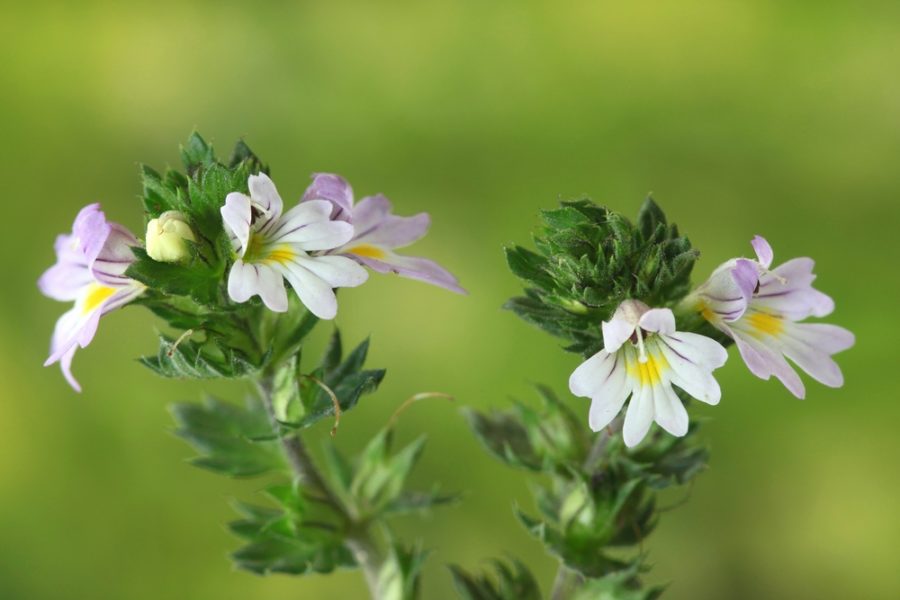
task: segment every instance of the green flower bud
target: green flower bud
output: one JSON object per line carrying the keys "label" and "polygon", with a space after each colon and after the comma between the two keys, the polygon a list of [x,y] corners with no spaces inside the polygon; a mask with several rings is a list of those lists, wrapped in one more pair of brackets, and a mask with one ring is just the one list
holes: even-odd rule
{"label": "green flower bud", "polygon": [[149,221],[146,233],[146,252],[153,259],[160,262],[179,262],[185,260],[189,255],[188,241],[195,243],[196,239],[184,213],[177,211],[165,211],[157,218]]}

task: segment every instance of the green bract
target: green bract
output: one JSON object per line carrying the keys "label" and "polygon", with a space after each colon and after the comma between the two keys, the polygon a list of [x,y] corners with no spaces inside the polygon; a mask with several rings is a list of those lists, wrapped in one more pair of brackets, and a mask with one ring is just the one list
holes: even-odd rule
{"label": "green bract", "polygon": [[510,270],[526,284],[525,295],[509,300],[505,306],[527,321],[569,342],[567,350],[588,356],[602,348],[601,321],[608,320],[618,305],[625,299],[639,299],[653,307],[672,307],[689,292],[691,271],[699,255],[686,237],[680,236],[676,226],[668,223],[663,212],[653,200],[648,198],[642,207],[635,225],[619,214],[585,200],[562,203],[560,208],[542,212],[543,225],[533,237],[537,252],[518,246],[507,247],[506,254]]}

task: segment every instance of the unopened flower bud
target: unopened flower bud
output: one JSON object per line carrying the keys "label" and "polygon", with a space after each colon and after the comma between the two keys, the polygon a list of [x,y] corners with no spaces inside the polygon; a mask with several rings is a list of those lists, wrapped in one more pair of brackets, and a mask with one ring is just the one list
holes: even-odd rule
{"label": "unopened flower bud", "polygon": [[197,241],[187,221],[187,217],[179,211],[166,211],[156,218],[149,221],[146,233],[146,252],[153,259],[160,262],[179,262],[190,256],[187,241],[193,242]]}

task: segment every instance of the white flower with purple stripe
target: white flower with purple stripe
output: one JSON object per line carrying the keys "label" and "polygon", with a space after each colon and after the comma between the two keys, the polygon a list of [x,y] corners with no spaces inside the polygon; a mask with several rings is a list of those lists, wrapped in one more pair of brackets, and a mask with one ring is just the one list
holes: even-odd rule
{"label": "white flower with purple stripe", "polygon": [[314,314],[323,319],[333,319],[337,312],[337,301],[333,289],[340,287],[355,287],[366,281],[368,273],[354,261],[344,257],[323,254],[348,242],[354,235],[353,226],[348,222],[331,219],[332,203],[324,200],[302,202],[282,215],[283,203],[273,183],[267,175],[262,173],[248,177],[249,196],[238,192],[229,193],[221,210],[225,228],[232,241],[235,257],[228,279],[228,294],[235,302],[245,302],[257,294],[269,309],[280,313],[288,310],[288,300],[283,280],[287,279],[303,304]]}
{"label": "white flower with purple stripe", "polygon": [[590,397],[589,425],[594,432],[603,429],[619,414],[626,400],[631,397],[626,413],[623,428],[623,439],[628,447],[636,446],[646,435],[654,421],[672,435],[683,436],[688,432],[689,416],[673,387],[678,387],[691,396],[712,405],[718,404],[722,392],[711,372],[726,362],[728,352],[717,342],[700,334],[676,331],[673,313],[668,309],[651,309],[644,303],[628,299],[620,305],[609,322],[602,322],[604,348],[580,365],[571,375],[568,386],[575,396]]}
{"label": "white flower with purple stripe", "polygon": [[798,399],[805,397],[805,387],[798,374],[788,363],[785,356],[816,380],[830,387],[840,387],[843,383],[843,374],[831,355],[849,348],[855,343],[855,336],[844,328],[830,324],[797,322],[810,317],[825,317],[834,310],[834,302],[830,297],[812,287],[814,261],[808,257],[794,258],[770,270],[774,254],[768,242],[758,235],[751,242],[758,260],[738,259],[729,261],[716,269],[708,281],[690,295],[688,301],[713,325],[734,339],[743,359],[752,373],[765,380],[775,375]]}
{"label": "white flower with purple stripe", "polygon": [[430,217],[426,212],[409,217],[401,217],[391,214],[392,206],[389,200],[381,194],[364,197],[355,205],[353,191],[349,183],[338,175],[321,173],[313,175],[313,182],[305,192],[302,201],[327,200],[333,204],[332,218],[352,223],[355,229],[353,239],[328,253],[347,256],[379,273],[394,273],[400,276],[429,283],[462,294],[466,293],[452,274],[435,262],[424,258],[399,255],[393,250],[409,245],[423,237],[427,232],[430,225]]}
{"label": "white flower with purple stripe", "polygon": [[128,267],[135,259],[130,247],[140,245],[134,235],[123,226],[107,221],[98,204],[91,204],[81,210],[74,221],[72,233],[58,236],[54,246],[58,262],[45,272],[37,283],[43,294],[56,300],[74,303],[74,307],[59,318],[52,337],[50,354],[44,366],[59,362],[66,379],[77,392],[82,389],[71,373],[71,364],[77,348],[84,348],[93,340],[101,316],[130,302],[145,290],[144,285],[125,276]]}

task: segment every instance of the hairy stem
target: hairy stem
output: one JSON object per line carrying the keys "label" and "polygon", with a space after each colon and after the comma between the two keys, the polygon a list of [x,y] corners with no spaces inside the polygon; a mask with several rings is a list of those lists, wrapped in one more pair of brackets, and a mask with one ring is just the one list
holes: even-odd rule
{"label": "hairy stem", "polygon": [[281,435],[279,425],[275,416],[272,401],[272,378],[266,375],[257,384],[259,393],[271,420],[274,430],[278,431],[282,447],[292,470],[304,483],[322,495],[323,499],[341,515],[346,523],[345,543],[362,570],[373,600],[382,600],[379,588],[379,574],[385,559],[382,551],[371,533],[368,525],[360,521],[351,507],[346,506],[332,490],[317,467],[298,432],[287,435]]}
{"label": "hairy stem", "polygon": [[[550,594],[550,600],[567,600],[580,587],[584,580],[580,574],[561,563],[558,569]],[[624,422],[622,417],[617,417],[609,426],[598,435],[584,462],[584,469],[591,469],[603,455],[612,436],[620,432]]]}
{"label": "hairy stem", "polygon": [[580,574],[570,569],[564,565],[559,566],[550,595],[550,600],[565,600],[570,597],[578,588],[581,584],[583,580]]}

